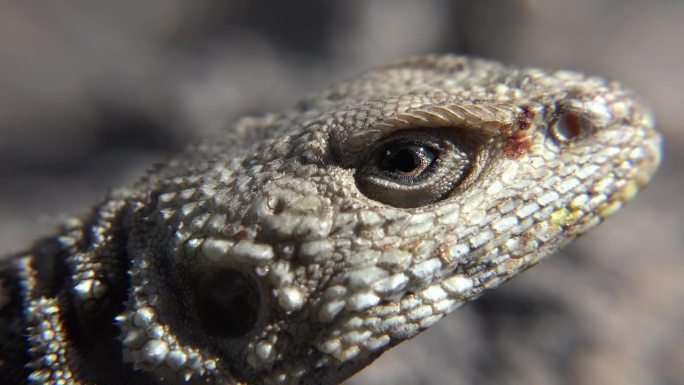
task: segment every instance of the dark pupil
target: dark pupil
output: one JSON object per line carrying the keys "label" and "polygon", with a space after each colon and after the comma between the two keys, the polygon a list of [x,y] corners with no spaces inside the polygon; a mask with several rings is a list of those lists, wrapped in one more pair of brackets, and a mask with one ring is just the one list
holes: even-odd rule
{"label": "dark pupil", "polygon": [[393,151],[387,151],[386,168],[390,171],[396,171],[404,173],[422,172],[426,168],[434,161],[434,154],[424,147],[418,146],[409,146]]}
{"label": "dark pupil", "polygon": [[421,164],[421,160],[417,153],[413,149],[405,148],[396,152],[392,160],[392,165],[394,169],[399,171],[408,173],[418,168]]}

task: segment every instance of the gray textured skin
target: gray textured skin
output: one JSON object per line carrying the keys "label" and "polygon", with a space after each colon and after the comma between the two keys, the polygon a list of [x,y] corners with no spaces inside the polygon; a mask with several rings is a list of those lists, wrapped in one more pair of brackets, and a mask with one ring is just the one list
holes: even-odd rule
{"label": "gray textured skin", "polygon": [[[648,182],[660,159],[660,140],[649,112],[632,92],[615,83],[571,72],[509,68],[495,62],[455,56],[431,56],[400,61],[310,96],[289,112],[241,120],[229,130],[192,148],[165,165],[156,168],[134,187],[115,191],[85,219],[69,222],[58,237],[44,240],[2,268],[0,379],[10,382],[97,384],[113,383],[152,384],[161,383],[336,384],[362,368],[388,348],[421,332],[458,307],[528,268],[615,212]],[[376,171],[384,156],[413,139],[438,154],[416,192]]]}

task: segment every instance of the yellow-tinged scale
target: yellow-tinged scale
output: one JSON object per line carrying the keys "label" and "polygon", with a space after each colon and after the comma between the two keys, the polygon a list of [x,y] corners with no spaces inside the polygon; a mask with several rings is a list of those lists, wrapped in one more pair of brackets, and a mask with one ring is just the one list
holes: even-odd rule
{"label": "yellow-tinged scale", "polygon": [[616,195],[618,199],[622,200],[624,202],[631,201],[639,191],[639,184],[635,181],[629,181]]}
{"label": "yellow-tinged scale", "polygon": [[569,211],[567,208],[562,208],[557,210],[552,213],[549,219],[550,224],[555,227],[560,228],[564,226],[568,223],[568,219]]}
{"label": "yellow-tinged scale", "polygon": [[585,214],[582,210],[576,209],[570,211],[566,219],[566,224],[570,224],[575,223],[582,218]]}
{"label": "yellow-tinged scale", "polygon": [[610,201],[612,202],[600,206],[597,211],[598,215],[605,218],[613,214],[619,210],[623,205],[623,201],[618,199],[619,200]]}

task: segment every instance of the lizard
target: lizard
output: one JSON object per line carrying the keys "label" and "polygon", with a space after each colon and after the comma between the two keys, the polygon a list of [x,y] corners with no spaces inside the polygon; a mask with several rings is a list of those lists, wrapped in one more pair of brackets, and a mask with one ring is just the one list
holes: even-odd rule
{"label": "lizard", "polygon": [[154,165],[139,182],[112,191],[83,218],[68,220],[56,234],[5,260],[0,271],[0,379],[7,384],[337,384],[366,366],[386,350],[430,327],[448,314],[527,269],[602,222],[645,187],[660,162],[660,140],[651,111],[640,97],[619,83],[570,71],[516,67],[489,60],[455,55],[427,55],[398,61],[312,94],[287,111],[242,118],[225,131],[193,145],[166,163]]}

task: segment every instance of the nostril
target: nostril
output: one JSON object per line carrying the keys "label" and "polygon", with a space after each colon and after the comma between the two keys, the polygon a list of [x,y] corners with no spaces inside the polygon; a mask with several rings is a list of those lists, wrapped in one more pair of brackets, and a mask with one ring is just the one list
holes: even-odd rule
{"label": "nostril", "polygon": [[575,113],[566,112],[561,115],[553,125],[551,129],[551,133],[556,140],[560,142],[568,142],[580,136],[583,131],[583,125],[581,120]]}
{"label": "nostril", "polygon": [[199,277],[195,288],[195,300],[199,319],[202,325],[209,334],[219,337],[240,337],[245,335],[254,327],[258,320],[260,304],[260,298],[256,283],[248,276],[234,269],[224,268]]}

